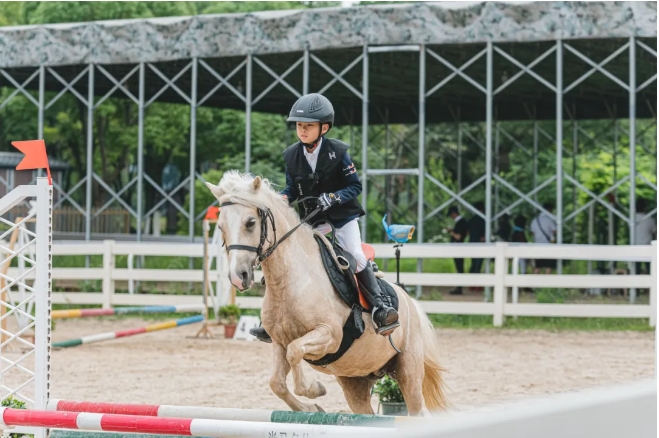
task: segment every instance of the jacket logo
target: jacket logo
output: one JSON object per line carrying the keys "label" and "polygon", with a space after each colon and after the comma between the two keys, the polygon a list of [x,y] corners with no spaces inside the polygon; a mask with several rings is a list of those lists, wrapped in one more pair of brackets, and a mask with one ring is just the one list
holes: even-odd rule
{"label": "jacket logo", "polygon": [[335,152],[329,152],[329,159],[335,159],[336,157]]}

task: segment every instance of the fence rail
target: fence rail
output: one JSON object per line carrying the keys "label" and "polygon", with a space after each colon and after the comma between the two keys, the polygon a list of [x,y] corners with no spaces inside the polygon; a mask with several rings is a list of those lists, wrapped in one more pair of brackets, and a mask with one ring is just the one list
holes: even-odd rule
{"label": "fence rail", "polygon": [[[524,244],[499,243],[491,244],[410,244],[401,248],[401,259],[482,258],[494,260],[492,273],[468,274],[401,272],[400,279],[403,284],[429,286],[477,286],[493,288],[492,302],[421,301],[422,306],[428,313],[451,314],[491,315],[495,326],[501,326],[505,316],[601,317],[648,318],[651,326],[655,326],[657,307],[657,248],[655,240],[651,245],[637,246]],[[185,304],[202,297],[186,295],[117,293],[115,281],[189,282],[200,283],[204,280],[202,269],[140,269],[115,267],[115,256],[128,256],[130,261],[136,256],[171,256],[203,258],[203,245],[194,243],[119,242],[107,240],[102,242],[82,242],[74,241],[54,242],[53,256],[102,255],[103,263],[101,268],[53,268],[52,275],[54,280],[101,280],[102,292],[53,292],[53,304],[101,305],[106,308],[118,305],[170,305]],[[519,303],[516,291],[520,287],[541,288],[567,288],[588,289],[592,288],[649,289],[649,304],[563,304]],[[539,259],[634,262],[650,262],[650,275],[548,275],[518,274],[516,269],[509,270],[510,261],[516,264],[519,259]],[[243,308],[260,309],[263,298],[239,296],[236,302]],[[394,251],[391,245],[374,244],[378,258],[395,259]],[[216,247],[209,247],[209,255],[225,257],[224,251]],[[396,272],[384,272],[386,280],[396,281]],[[9,276],[18,275],[18,268],[10,268]],[[257,271],[255,281],[261,281],[261,272]],[[512,289],[512,299],[509,300],[508,288]]]}

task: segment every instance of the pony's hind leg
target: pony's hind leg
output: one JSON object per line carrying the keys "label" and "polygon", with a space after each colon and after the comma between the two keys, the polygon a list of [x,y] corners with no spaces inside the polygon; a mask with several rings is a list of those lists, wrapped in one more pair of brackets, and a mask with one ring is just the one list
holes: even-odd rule
{"label": "pony's hind leg", "polygon": [[424,358],[422,352],[416,351],[419,348],[410,348],[410,350],[405,350],[397,355],[394,376],[399,386],[408,409],[409,416],[421,416],[423,407],[423,398],[422,387],[424,376]]}
{"label": "pony's hind leg", "polygon": [[293,411],[303,411],[312,412],[323,411],[316,405],[308,404],[302,402],[292,395],[289,390],[286,383],[286,377],[291,369],[286,357],[286,348],[279,344],[273,343],[273,372],[271,376],[269,384],[273,392],[287,404]]}
{"label": "pony's hind leg", "polygon": [[337,376],[336,378],[343,390],[347,403],[354,414],[374,414],[371,403],[371,388],[377,379],[366,377],[345,377]]}

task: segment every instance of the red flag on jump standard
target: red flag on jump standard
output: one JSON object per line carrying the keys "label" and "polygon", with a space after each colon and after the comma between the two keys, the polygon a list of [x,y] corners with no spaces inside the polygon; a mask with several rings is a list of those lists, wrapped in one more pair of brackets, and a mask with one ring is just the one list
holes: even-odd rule
{"label": "red flag on jump standard", "polygon": [[47,170],[48,183],[52,185],[51,175],[46,151],[45,140],[30,140],[26,141],[15,141],[10,143],[25,155],[21,162],[17,165],[16,170],[45,169]]}
{"label": "red flag on jump standard", "polygon": [[220,210],[220,208],[215,206],[210,206],[212,207],[209,207],[206,214],[205,219],[213,220],[217,220]]}

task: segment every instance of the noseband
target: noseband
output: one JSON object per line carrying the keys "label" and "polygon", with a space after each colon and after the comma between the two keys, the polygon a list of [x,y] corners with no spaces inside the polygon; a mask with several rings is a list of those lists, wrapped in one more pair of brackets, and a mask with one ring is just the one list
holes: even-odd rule
{"label": "noseband", "polygon": [[[303,224],[321,211],[320,206],[303,218],[300,223],[283,235],[281,239],[277,240],[274,216],[269,208],[265,210],[258,208],[257,209],[261,223],[260,241],[258,247],[237,244],[226,246],[224,241],[222,245],[226,247],[227,254],[231,250],[244,250],[257,253],[254,265],[255,269],[259,265],[272,254],[279,244],[286,240],[295,231]],[[268,220],[272,225],[274,237],[274,243],[268,239]],[[228,201],[220,204],[220,208],[238,204],[233,202]],[[266,241],[272,245],[266,250],[262,250]],[[295,202],[301,202],[313,197],[307,197]]]}

